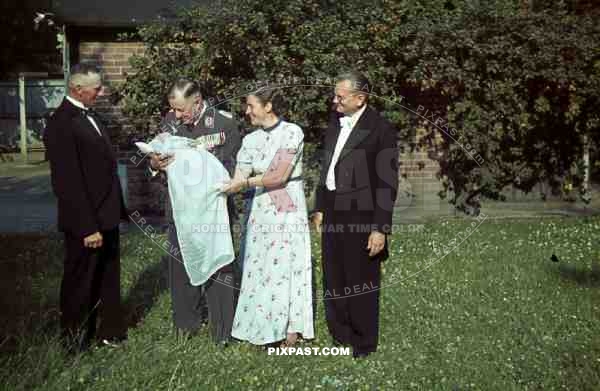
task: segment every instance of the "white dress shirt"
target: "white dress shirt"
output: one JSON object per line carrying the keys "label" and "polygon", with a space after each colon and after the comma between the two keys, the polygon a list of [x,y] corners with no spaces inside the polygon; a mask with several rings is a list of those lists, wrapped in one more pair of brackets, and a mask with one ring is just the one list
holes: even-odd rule
{"label": "white dress shirt", "polygon": [[[77,100],[67,95],[66,98],[68,100],[75,106],[83,110],[87,110],[87,109],[84,104]],[[103,135],[102,134],[98,126],[95,121],[91,116],[87,115],[86,116],[86,117],[90,122],[96,130],[101,137]]]}
{"label": "white dress shirt", "polygon": [[339,118],[341,127],[331,162],[328,171],[326,179],[326,188],[331,191],[336,190],[335,181],[335,167],[337,163],[344,146],[348,139],[354,127],[367,107],[366,105],[350,116],[343,116]]}

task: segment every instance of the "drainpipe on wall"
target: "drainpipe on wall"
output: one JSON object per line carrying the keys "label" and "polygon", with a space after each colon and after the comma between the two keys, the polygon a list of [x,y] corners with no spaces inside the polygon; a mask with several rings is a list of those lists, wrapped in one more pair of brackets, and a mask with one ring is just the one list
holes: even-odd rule
{"label": "drainpipe on wall", "polygon": [[68,91],[68,80],[70,72],[70,58],[69,41],[67,35],[67,30],[66,25],[63,24],[61,28],[62,38],[62,65],[63,73],[64,77],[65,91]]}
{"label": "drainpipe on wall", "polygon": [[45,78],[49,75],[45,72],[20,72],[18,81],[19,87],[19,111],[20,133],[20,149],[21,159],[24,163],[28,163],[28,147],[27,138],[28,134],[27,129],[26,102],[26,78]]}

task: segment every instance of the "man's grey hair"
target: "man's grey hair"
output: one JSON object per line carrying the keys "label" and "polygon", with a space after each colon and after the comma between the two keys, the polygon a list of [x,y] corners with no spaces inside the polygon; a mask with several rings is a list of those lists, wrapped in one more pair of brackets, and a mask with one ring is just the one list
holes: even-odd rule
{"label": "man's grey hair", "polygon": [[339,74],[336,78],[336,82],[348,81],[351,83],[352,89],[357,91],[357,92],[365,95],[365,99],[368,100],[369,92],[372,88],[368,79],[365,75],[359,72],[355,71],[350,71]]}
{"label": "man's grey hair", "polygon": [[198,82],[193,81],[188,79],[183,78],[175,81],[170,87],[167,95],[169,100],[176,99],[179,97],[186,99],[190,97],[202,97],[201,88]]}
{"label": "man's grey hair", "polygon": [[93,84],[96,80],[101,79],[101,74],[99,70],[96,66],[89,64],[77,64],[71,68],[69,77],[68,82],[70,88],[74,88],[79,86],[84,87]]}

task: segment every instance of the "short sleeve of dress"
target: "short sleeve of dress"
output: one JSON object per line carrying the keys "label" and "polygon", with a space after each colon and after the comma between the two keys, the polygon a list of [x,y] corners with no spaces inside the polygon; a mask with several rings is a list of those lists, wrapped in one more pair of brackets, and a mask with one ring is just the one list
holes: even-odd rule
{"label": "short sleeve of dress", "polygon": [[283,138],[281,147],[287,155],[291,157],[291,162],[292,166],[295,166],[298,159],[302,157],[303,149],[303,141],[304,135],[302,129],[297,125],[291,123],[287,123],[286,126],[284,138]]}
{"label": "short sleeve of dress", "polygon": [[290,152],[293,151],[302,152],[304,134],[301,128],[297,125],[290,123],[286,123],[284,131],[284,136],[282,142],[281,148],[290,150]]}
{"label": "short sleeve of dress", "polygon": [[241,147],[237,154],[237,167],[243,174],[246,178],[252,174],[252,167],[253,163],[256,159],[256,148],[252,144],[253,137],[251,133],[243,138]]}

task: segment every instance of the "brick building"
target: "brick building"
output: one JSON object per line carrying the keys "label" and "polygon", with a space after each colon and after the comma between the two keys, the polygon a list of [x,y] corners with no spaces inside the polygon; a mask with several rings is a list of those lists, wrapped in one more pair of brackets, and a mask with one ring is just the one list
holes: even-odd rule
{"label": "brick building", "polygon": [[[107,0],[100,2],[83,2],[76,0],[62,0],[53,4],[51,10],[55,15],[57,22],[65,24],[66,48],[70,64],[83,62],[94,64],[103,71],[106,95],[98,101],[97,110],[103,117],[114,141],[116,135],[129,125],[119,106],[112,103],[111,95],[115,86],[125,80],[125,75],[130,72],[129,57],[135,54],[143,54],[143,46],[140,42],[124,41],[118,37],[124,33],[133,32],[139,24],[160,18],[167,19],[172,15],[173,6],[184,7],[200,3],[196,0],[147,0],[129,1]],[[155,181],[148,181],[146,165],[132,148],[126,145],[114,145],[118,152],[122,177],[127,179],[123,183],[129,210],[147,214],[162,214],[164,194],[159,195],[162,187]]]}
{"label": "brick building", "polygon": [[[106,0],[98,3],[63,0],[52,7],[57,19],[66,24],[66,40],[69,60],[71,64],[81,62],[92,63],[101,68],[105,77],[107,96],[99,101],[97,109],[107,121],[107,125],[111,134],[115,135],[129,125],[120,110],[119,106],[111,103],[111,90],[119,83],[125,81],[125,75],[130,72],[129,57],[135,54],[143,54],[144,48],[140,42],[126,42],[119,40],[119,34],[126,32],[133,32],[138,24],[161,18],[167,20],[172,13],[173,5],[185,7],[199,2],[192,0],[179,0],[175,1],[161,0],[129,1]],[[435,161],[429,159],[425,151],[401,152],[402,191],[398,198],[398,208],[403,209],[408,207],[427,210],[438,210],[447,202],[439,200],[437,193],[440,189],[440,183],[436,176],[439,166]],[[148,180],[144,163],[140,163],[140,158],[125,145],[116,146],[121,162],[126,169],[127,182],[126,187],[128,208],[145,214],[162,213],[162,203],[157,195],[161,186]]]}

